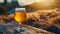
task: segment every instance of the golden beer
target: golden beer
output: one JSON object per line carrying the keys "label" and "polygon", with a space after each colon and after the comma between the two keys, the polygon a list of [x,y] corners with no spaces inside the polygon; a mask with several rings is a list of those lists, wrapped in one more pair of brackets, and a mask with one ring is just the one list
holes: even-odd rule
{"label": "golden beer", "polygon": [[24,20],[25,22],[26,16],[25,8],[17,8],[15,12],[14,18],[16,22],[17,20],[17,23],[22,23]]}

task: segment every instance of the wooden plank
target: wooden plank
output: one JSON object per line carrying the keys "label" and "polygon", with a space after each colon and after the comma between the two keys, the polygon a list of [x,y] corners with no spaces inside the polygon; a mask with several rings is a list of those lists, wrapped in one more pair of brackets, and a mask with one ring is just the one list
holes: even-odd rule
{"label": "wooden plank", "polygon": [[[43,29],[35,28],[36,27],[28,26],[28,25],[22,24],[22,27],[26,28],[28,31],[30,30],[31,32],[33,32],[34,31],[35,33],[39,33],[40,34],[42,33],[42,34],[55,34],[56,33],[48,32],[49,31],[43,30]],[[31,31],[32,29],[33,31]],[[30,29],[28,30],[28,29]]]}

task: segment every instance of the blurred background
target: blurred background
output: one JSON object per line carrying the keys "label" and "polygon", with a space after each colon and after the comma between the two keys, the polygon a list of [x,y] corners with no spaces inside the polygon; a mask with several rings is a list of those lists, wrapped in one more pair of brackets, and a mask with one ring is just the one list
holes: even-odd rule
{"label": "blurred background", "polygon": [[[4,13],[3,14],[5,13],[8,13],[8,11],[14,12],[14,11],[10,11],[13,10],[14,8],[16,8],[16,7],[24,7],[27,8],[27,12],[31,10],[35,10],[35,9],[38,10],[36,9],[37,7],[33,7],[35,5],[37,6],[37,4],[34,4],[35,2],[33,0],[26,0],[27,2],[25,2],[25,4],[24,3],[23,4],[21,0],[19,0],[20,2],[18,2],[18,0],[2,0],[0,1],[0,10],[2,8],[2,10],[0,11],[0,14],[1,14],[1,12],[3,12],[2,10],[4,10]],[[60,7],[60,2],[56,5],[59,8]],[[29,3],[32,3],[29,5]],[[28,3],[27,5],[26,3]],[[23,1],[24,2],[25,0]],[[30,2],[28,3],[28,2]],[[26,5],[24,6],[24,5]],[[60,0],[59,0],[60,1]],[[32,7],[31,6],[32,6]],[[5,9],[6,8],[6,9]]]}
{"label": "blurred background", "polygon": [[[32,2],[34,1],[31,1],[31,4],[29,4],[30,2],[29,3],[30,0],[27,1],[29,2],[27,6],[26,4],[28,3],[24,4],[20,2],[18,2],[18,0],[4,0],[0,0],[0,23],[1,23],[5,24],[2,22],[7,22],[5,23],[10,22],[10,23],[15,21],[14,20],[13,18],[12,20],[13,15],[13,14],[15,10],[15,8],[23,8],[21,7],[26,8],[27,18],[27,20],[22,24],[24,24],[38,28],[40,28],[48,31],[53,32],[57,34],[60,34],[60,0],[57,1],[59,1],[55,8],[54,9],[44,10],[38,9],[37,6],[40,7],[36,4]],[[8,17],[6,16],[11,15],[12,15],[12,16]],[[7,26],[10,27],[11,27],[11,25]],[[0,30],[3,30],[2,27]],[[23,1],[21,0],[19,0],[19,1]],[[11,19],[9,19],[10,17]],[[12,24],[14,24],[13,22]],[[20,4],[19,5],[19,3],[20,3]],[[38,2],[38,4],[39,4],[39,3]],[[35,7],[35,5],[36,5],[36,6]],[[0,24],[0,26],[1,26],[1,25]],[[4,25],[3,24],[3,26],[4,26]],[[5,25],[5,27],[6,27],[6,26]],[[12,27],[13,27],[13,26],[12,25]],[[5,31],[5,30],[4,29],[4,31]]]}

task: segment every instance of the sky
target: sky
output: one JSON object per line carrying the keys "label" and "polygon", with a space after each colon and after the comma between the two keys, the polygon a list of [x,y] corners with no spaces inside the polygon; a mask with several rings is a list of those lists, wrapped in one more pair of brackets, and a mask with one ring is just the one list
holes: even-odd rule
{"label": "sky", "polygon": [[[42,2],[44,0],[37,0],[39,1],[35,0],[15,0],[13,1],[18,1],[19,5],[22,6],[28,5],[33,3],[36,2]],[[0,3],[4,2],[4,0],[0,0]],[[6,1],[11,2],[13,0],[8,0]],[[60,4],[59,5],[60,7]]]}
{"label": "sky", "polygon": [[[18,2],[20,6],[25,6],[25,5],[28,5],[36,2],[45,2],[45,4],[51,4],[49,2],[53,2],[54,0],[46,0],[44,1],[44,0],[18,0]],[[48,2],[48,1],[50,1]],[[45,1],[46,1],[46,2]],[[47,2],[48,2],[48,3]]]}
{"label": "sky", "polygon": [[0,0],[0,3],[3,3],[4,1],[5,0]]}
{"label": "sky", "polygon": [[18,0],[19,5],[23,6],[31,4],[35,2],[35,0]]}
{"label": "sky", "polygon": [[[0,3],[3,3],[4,1],[5,0],[0,0]],[[11,2],[11,0],[6,0],[9,2]]]}

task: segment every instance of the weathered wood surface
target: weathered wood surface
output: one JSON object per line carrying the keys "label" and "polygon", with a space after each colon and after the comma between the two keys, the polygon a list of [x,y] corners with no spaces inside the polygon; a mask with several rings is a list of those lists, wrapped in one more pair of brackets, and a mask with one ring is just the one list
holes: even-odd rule
{"label": "weathered wood surface", "polygon": [[42,29],[41,29],[30,26],[28,26],[24,24],[21,25],[26,29],[24,33],[23,31],[23,34],[28,34],[26,33],[35,34],[56,34]]}
{"label": "weathered wood surface", "polygon": [[[25,29],[25,31],[20,33],[25,34],[56,34],[42,29],[41,29],[30,26],[23,24],[20,25]],[[4,28],[3,27],[1,27],[1,26],[0,24],[1,29],[2,28],[3,28],[4,29],[5,28],[5,30],[2,31],[4,32],[7,30],[7,31],[12,33],[16,26],[17,25],[14,26],[11,22],[11,25],[7,24],[3,24],[1,25],[3,26],[5,26]],[[11,28],[7,28],[6,26],[8,26]],[[2,30],[0,30],[1,32]]]}

